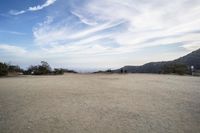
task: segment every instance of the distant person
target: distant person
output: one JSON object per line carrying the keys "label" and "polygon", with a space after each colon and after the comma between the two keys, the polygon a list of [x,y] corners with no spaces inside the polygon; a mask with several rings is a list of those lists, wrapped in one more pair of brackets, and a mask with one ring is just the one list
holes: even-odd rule
{"label": "distant person", "polygon": [[121,69],[120,72],[123,73],[123,69]]}

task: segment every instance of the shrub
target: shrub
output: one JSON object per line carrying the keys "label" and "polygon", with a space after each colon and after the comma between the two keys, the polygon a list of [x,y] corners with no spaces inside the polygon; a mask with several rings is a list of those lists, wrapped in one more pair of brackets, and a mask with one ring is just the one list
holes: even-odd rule
{"label": "shrub", "polygon": [[64,70],[62,69],[54,69],[53,74],[57,75],[61,75],[64,74]]}
{"label": "shrub", "polygon": [[108,73],[112,73],[112,71],[113,70],[109,69],[105,71]]}

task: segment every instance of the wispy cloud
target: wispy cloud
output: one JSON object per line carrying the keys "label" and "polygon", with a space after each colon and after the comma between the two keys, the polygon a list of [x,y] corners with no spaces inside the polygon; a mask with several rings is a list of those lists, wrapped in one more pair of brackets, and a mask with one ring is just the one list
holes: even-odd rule
{"label": "wispy cloud", "polygon": [[[82,43],[81,48],[85,45],[85,40],[90,40],[90,38],[94,38],[99,35],[101,39],[93,40],[91,42],[87,42],[88,45],[92,43],[97,44],[103,47],[108,47],[102,44],[107,41],[108,37],[101,36],[104,34],[108,34],[104,31],[109,30],[109,40],[112,45],[118,45],[121,47],[114,48],[110,51],[106,51],[110,53],[120,51],[124,53],[134,51],[134,49],[156,46],[169,45],[184,42],[184,43],[194,41],[197,45],[199,42],[198,37],[200,37],[199,33],[193,35],[192,32],[200,28],[200,18],[199,20],[200,12],[200,8],[198,4],[194,4],[188,5],[188,3],[180,0],[176,0],[176,2],[172,3],[166,0],[161,1],[157,1],[143,2],[127,0],[122,1],[108,0],[110,1],[104,0],[100,1],[94,0],[89,0],[84,4],[73,9],[75,10],[70,11],[74,16],[78,17],[80,22],[85,24],[89,26],[89,27],[83,30],[77,30],[77,28],[74,29],[73,24],[66,22],[67,23],[59,22],[55,24],[47,23],[33,29],[35,40],[38,44],[59,45],[71,45],[79,43]],[[120,30],[120,23],[127,28]],[[181,16],[182,12],[188,12],[185,14]],[[153,40],[158,37],[160,39]],[[113,13],[118,14],[113,16]],[[111,30],[112,28],[117,30]]]}
{"label": "wispy cloud", "polygon": [[79,40],[90,38],[96,34],[97,34],[105,30],[107,30],[123,23],[124,22],[111,22],[105,23],[91,27],[87,28],[83,30],[76,31],[75,29],[69,27],[69,25],[63,25],[63,22],[53,25],[51,24],[52,20],[48,20],[52,17],[48,17],[47,20],[42,23],[39,24],[39,26],[35,27],[33,30],[34,37],[37,44],[48,45],[62,42],[66,43],[71,40],[76,42],[77,41],[81,41]]}
{"label": "wispy cloud", "polygon": [[80,19],[81,22],[85,24],[90,26],[94,26],[98,24],[97,22],[90,20],[80,14],[76,12],[74,12],[72,11],[71,13]]}
{"label": "wispy cloud", "polygon": [[11,10],[10,9],[9,14],[14,15],[18,15],[26,13],[28,11],[23,10],[19,11],[15,10]]}
{"label": "wispy cloud", "polygon": [[12,45],[4,44],[0,44],[0,50],[1,50],[9,54],[12,54],[16,56],[23,55],[25,55],[27,52],[24,48]]}
{"label": "wispy cloud", "polygon": [[25,33],[13,31],[8,31],[0,30],[0,33],[5,33],[17,35],[27,35]]}
{"label": "wispy cloud", "polygon": [[42,10],[42,9],[51,5],[57,1],[55,0],[47,0],[43,5],[33,6],[35,7],[30,7],[29,6],[28,11],[35,11]]}
{"label": "wispy cloud", "polygon": [[35,11],[42,10],[42,9],[51,5],[55,3],[57,1],[55,0],[47,0],[44,4],[31,7],[27,8],[29,9],[18,11],[14,10],[10,10],[9,13],[9,14],[14,15],[18,15],[23,14],[30,11]]}

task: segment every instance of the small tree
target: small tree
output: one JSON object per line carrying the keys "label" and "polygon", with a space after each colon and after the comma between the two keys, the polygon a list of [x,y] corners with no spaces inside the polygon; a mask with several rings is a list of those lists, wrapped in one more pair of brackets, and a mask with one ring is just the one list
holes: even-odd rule
{"label": "small tree", "polygon": [[53,73],[56,75],[60,75],[64,74],[64,70],[62,69],[54,69]]}
{"label": "small tree", "polygon": [[50,65],[46,62],[45,61],[41,61],[41,65],[38,66],[38,75],[44,75],[42,74],[46,75],[44,74],[50,74],[51,73],[51,69]]}
{"label": "small tree", "polygon": [[4,63],[1,63],[0,61],[0,76],[6,76],[8,73],[8,65]]}
{"label": "small tree", "polygon": [[47,71],[51,71],[51,67],[50,66],[47,62],[43,61],[41,61],[42,68],[43,66]]}

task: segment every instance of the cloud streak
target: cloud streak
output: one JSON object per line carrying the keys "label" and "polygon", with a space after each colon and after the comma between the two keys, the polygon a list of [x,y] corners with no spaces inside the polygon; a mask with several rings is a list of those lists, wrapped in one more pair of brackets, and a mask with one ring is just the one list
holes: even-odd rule
{"label": "cloud streak", "polygon": [[19,36],[23,35],[21,36],[26,35],[25,33],[13,31],[8,31],[0,30],[0,33],[6,33],[16,35],[21,35]]}
{"label": "cloud streak", "polygon": [[98,24],[97,22],[93,21],[88,19],[76,12],[72,12],[74,11],[70,12],[75,16],[79,18],[81,22],[85,24],[90,26],[94,26]]}
{"label": "cloud streak", "polygon": [[47,0],[44,4],[31,7],[27,8],[29,9],[18,11],[14,10],[10,10],[9,13],[9,14],[14,15],[20,15],[30,11],[31,12],[38,11],[43,9],[55,3],[57,1],[55,0]]}

